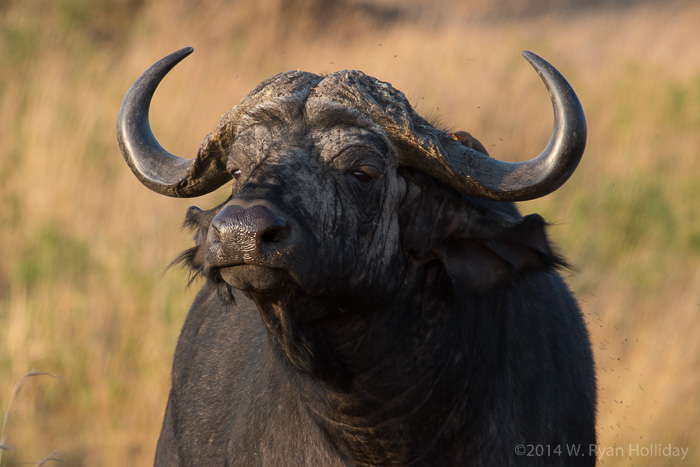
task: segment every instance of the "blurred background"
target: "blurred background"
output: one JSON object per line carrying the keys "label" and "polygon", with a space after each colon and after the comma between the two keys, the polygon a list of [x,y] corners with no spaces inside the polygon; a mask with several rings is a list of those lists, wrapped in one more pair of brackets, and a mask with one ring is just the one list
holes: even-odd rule
{"label": "blurred background", "polygon": [[[496,158],[521,161],[541,152],[552,129],[551,107],[544,87],[519,52],[527,48],[545,57],[567,77],[583,102],[589,124],[589,144],[579,169],[565,186],[546,198],[520,204],[524,213],[539,212],[553,224],[549,233],[576,269],[566,277],[584,309],[596,355],[599,389],[599,448],[623,447],[625,455],[605,456],[600,465],[700,465],[700,22],[700,3],[693,1],[476,0],[468,2],[397,0],[238,0],[0,0],[0,408],[5,414],[17,382],[32,369],[61,377],[36,376],[25,380],[23,390],[14,399],[4,432],[2,466],[38,462],[54,453],[68,465],[151,465],[167,398],[171,360],[180,328],[200,282],[187,289],[187,272],[166,266],[193,242],[189,233],[179,231],[187,206],[211,207],[224,198],[227,187],[203,199],[180,200],[161,197],[144,188],[125,165],[116,143],[115,126],[121,100],[134,79],[157,59],[186,45],[196,51],[167,77],[155,95],[151,115],[153,130],[165,148],[184,157],[193,157],[202,138],[216,126],[218,119],[260,81],[276,73],[295,68],[318,73],[358,68],[401,89],[423,115],[440,121],[445,127],[473,132]],[[686,457],[643,454],[648,446],[688,448]]]}

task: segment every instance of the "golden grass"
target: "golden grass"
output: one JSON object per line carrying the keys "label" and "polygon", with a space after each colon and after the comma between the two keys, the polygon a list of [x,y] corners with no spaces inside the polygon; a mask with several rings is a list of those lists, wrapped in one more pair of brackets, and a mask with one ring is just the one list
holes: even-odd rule
{"label": "golden grass", "polygon": [[[16,381],[31,369],[61,375],[61,380],[32,380],[17,399],[5,430],[3,465],[38,461],[58,449],[68,465],[142,465],[151,463],[167,397],[170,364],[177,335],[195,290],[187,290],[185,272],[162,270],[191,240],[177,231],[189,201],[168,199],[150,193],[134,179],[119,155],[114,129],[119,103],[132,81],[152,62],[177,48],[193,44],[196,53],[173,72],[158,89],[151,114],[154,131],[165,147],[181,155],[194,154],[202,137],[214,128],[219,117],[265,77],[291,68],[319,72],[359,68],[402,89],[425,115],[439,117],[445,125],[474,132],[494,155],[512,161],[539,153],[551,133],[551,114],[545,89],[518,52],[527,48],[546,57],[565,74],[581,97],[589,122],[589,147],[579,170],[561,190],[547,198],[522,204],[523,212],[541,212],[554,226],[550,233],[579,271],[568,278],[586,313],[596,354],[600,392],[599,439],[600,448],[623,447],[625,455],[603,458],[604,465],[700,465],[700,328],[697,317],[700,307],[700,59],[700,6],[696,2],[642,3],[616,7],[560,8],[551,14],[531,9],[534,3],[514,0],[455,7],[448,2],[377,2],[381,15],[353,5],[325,7],[326,2],[261,0],[249,2],[163,0],[55,1],[17,0],[0,4],[0,408],[5,409]],[[686,459],[642,456],[628,447],[656,444],[690,448]],[[210,207],[221,193],[195,202]]]}

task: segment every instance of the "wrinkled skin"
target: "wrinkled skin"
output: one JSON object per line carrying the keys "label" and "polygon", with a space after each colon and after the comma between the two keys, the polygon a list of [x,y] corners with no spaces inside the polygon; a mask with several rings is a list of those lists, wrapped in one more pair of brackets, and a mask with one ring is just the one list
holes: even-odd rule
{"label": "wrinkled skin", "polygon": [[[156,458],[156,465],[594,465],[588,446],[595,443],[595,380],[588,336],[578,307],[556,270],[564,264],[552,251],[539,215],[521,217],[514,205],[468,197],[416,169],[399,165],[399,150],[380,126],[359,114],[314,97],[313,92],[261,102],[242,115],[228,154],[227,169],[234,179],[231,198],[208,212],[191,207],[186,223],[196,230],[196,246],[184,253],[181,259],[206,280],[189,313],[175,353],[172,387]],[[516,455],[516,445],[559,446],[558,454],[530,457]],[[271,229],[253,236],[244,226],[273,225]],[[567,458],[568,448],[580,447],[580,457]]]}

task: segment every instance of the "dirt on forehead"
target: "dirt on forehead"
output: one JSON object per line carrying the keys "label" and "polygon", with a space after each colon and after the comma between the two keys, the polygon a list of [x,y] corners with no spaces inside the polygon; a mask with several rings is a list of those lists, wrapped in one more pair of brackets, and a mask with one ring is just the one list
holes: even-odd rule
{"label": "dirt on forehead", "polygon": [[435,128],[415,111],[404,94],[391,85],[357,70],[342,70],[324,76],[302,71],[288,71],[273,76],[260,83],[237,105],[224,115],[216,129],[205,138],[200,149],[200,154],[212,149],[220,152],[230,145],[236,136],[236,129],[241,117],[268,103],[296,101],[309,107],[320,106],[342,108],[372,122],[382,128],[399,151],[410,159],[409,164],[427,168],[429,172],[444,172],[446,168],[445,149],[442,144],[451,144],[452,140],[446,133]]}

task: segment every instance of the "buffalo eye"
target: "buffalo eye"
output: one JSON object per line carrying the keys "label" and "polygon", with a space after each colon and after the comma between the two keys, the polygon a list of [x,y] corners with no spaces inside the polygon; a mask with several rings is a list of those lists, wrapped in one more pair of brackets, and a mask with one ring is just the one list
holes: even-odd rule
{"label": "buffalo eye", "polygon": [[369,174],[363,171],[359,170],[355,170],[351,172],[353,173],[352,174],[356,179],[362,183],[367,183],[371,181],[372,181],[373,177]]}

